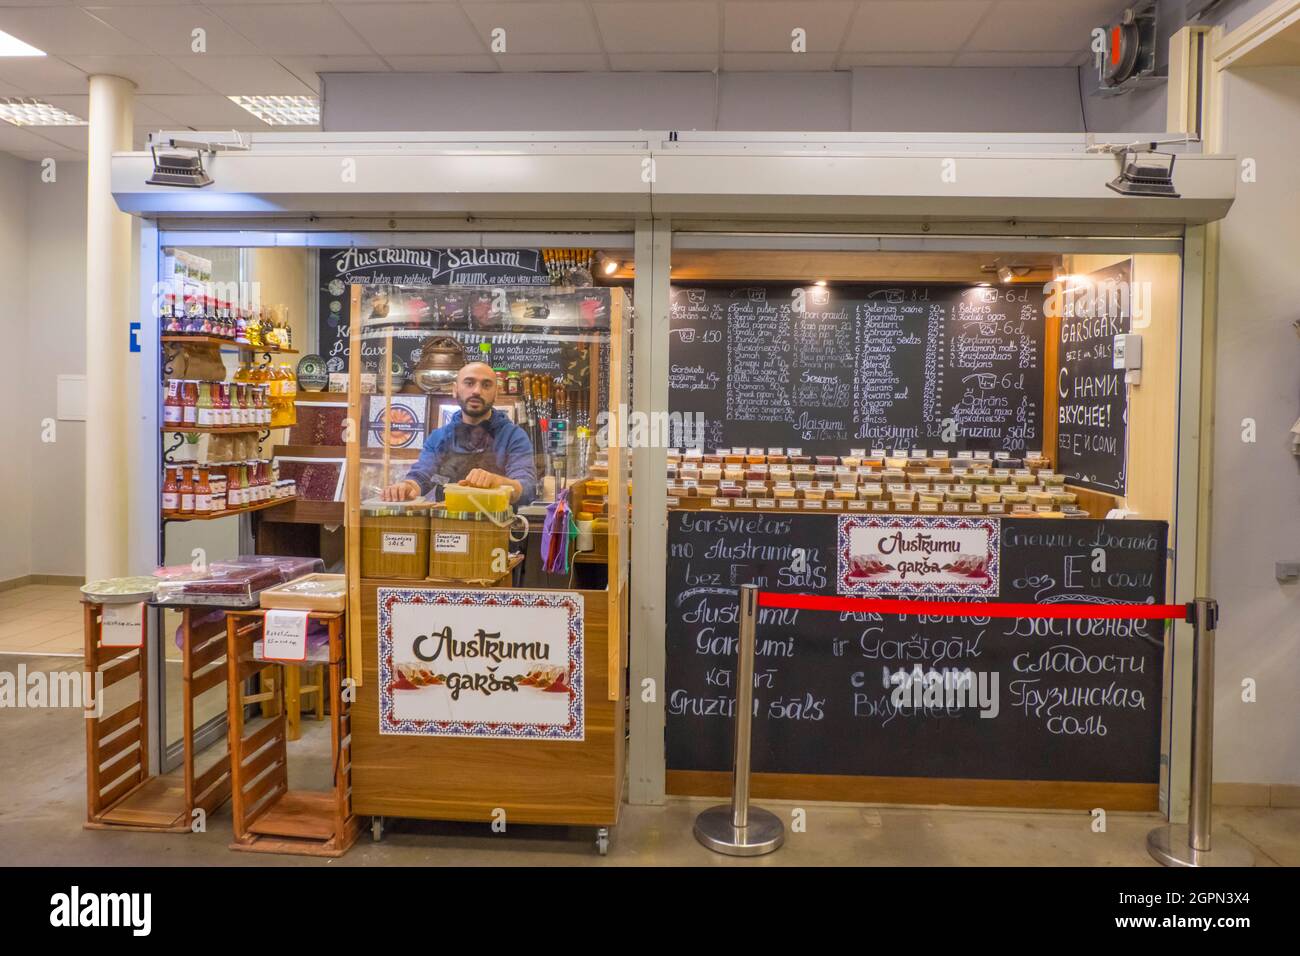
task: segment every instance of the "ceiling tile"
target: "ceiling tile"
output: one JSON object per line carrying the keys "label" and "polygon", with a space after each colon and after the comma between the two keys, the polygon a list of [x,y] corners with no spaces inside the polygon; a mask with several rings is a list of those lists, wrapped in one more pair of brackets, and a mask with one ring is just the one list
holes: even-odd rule
{"label": "ceiling tile", "polygon": [[440,3],[423,4],[361,3],[338,6],[339,12],[374,51],[384,56],[395,55],[480,54],[488,51],[471,23],[456,5]]}
{"label": "ceiling tile", "polygon": [[992,4],[988,0],[863,0],[844,41],[843,50],[847,52],[933,52],[960,49]]}
{"label": "ceiling tile", "polygon": [[210,90],[226,95],[309,95],[313,89],[270,56],[215,56],[207,54],[172,59],[175,65],[194,77]]}
{"label": "ceiling tile", "polygon": [[497,57],[487,54],[473,55],[421,56],[385,56],[384,59],[395,72],[497,72],[500,68]]}
{"label": "ceiling tile", "polygon": [[165,6],[132,6],[88,7],[89,12],[155,53],[166,55],[189,55],[193,53],[193,31],[198,28],[205,30],[206,55],[236,55],[257,53],[258,49],[253,43],[210,11],[191,4],[172,3]]}
{"label": "ceiling tile", "polygon": [[568,2],[533,2],[525,3],[479,2],[466,4],[463,9],[475,26],[484,45],[491,44],[493,31],[498,28],[504,30],[505,55],[529,54],[601,53],[601,48],[594,24],[585,4],[568,0]]}
{"label": "ceiling tile", "polygon": [[88,126],[77,126],[75,127],[42,127],[38,133],[41,137],[66,149],[72,149],[83,153],[87,150]]}
{"label": "ceiling tile", "polygon": [[806,49],[810,52],[838,51],[855,4],[841,0],[813,0],[799,3],[759,1],[755,2],[736,2],[724,3],[723,49],[728,52],[790,52],[793,41],[792,30],[802,28],[806,34]]}
{"label": "ceiling tile", "polygon": [[47,7],[0,7],[0,29],[50,54],[110,55],[140,53],[139,44],[77,7]]}
{"label": "ceiling tile", "polygon": [[68,55],[66,61],[89,75],[106,74],[123,77],[135,83],[138,93],[204,94],[210,91],[203,84],[162,57],[146,55],[128,56],[88,56]]}
{"label": "ceiling tile", "polygon": [[208,96],[190,96],[142,95],[135,99],[151,109],[169,118],[181,128],[263,130],[270,128],[225,97],[214,93]]}
{"label": "ceiling tile", "polygon": [[319,74],[333,72],[389,72],[390,68],[380,56],[362,56],[277,57],[276,60],[285,68],[291,72],[314,92],[319,93],[320,87]]}
{"label": "ceiling tile", "polygon": [[714,52],[718,50],[720,29],[718,9],[715,3],[684,0],[670,4],[646,2],[642,0],[620,0],[620,2],[598,2],[592,4],[605,48],[609,53],[675,53]]}
{"label": "ceiling tile", "polygon": [[722,66],[725,71],[733,72],[756,71],[822,71],[832,69],[836,57],[834,53],[724,53],[722,55]]}
{"label": "ceiling tile", "polygon": [[[86,93],[79,95],[59,95],[44,97],[50,104],[82,118],[89,118],[89,97]],[[139,96],[133,99],[133,118],[136,126],[151,126],[156,128],[156,124],[171,122],[170,118],[142,104]]]}
{"label": "ceiling tile", "polygon": [[712,71],[719,66],[719,53],[658,54],[640,54],[612,53],[608,57],[613,71]]}
{"label": "ceiling tile", "polygon": [[1064,67],[1073,65],[1078,55],[1077,51],[1054,52],[1022,51],[978,51],[957,54],[953,65],[959,67]]}
{"label": "ceiling tile", "polygon": [[272,54],[304,55],[367,54],[372,52],[350,27],[347,21],[330,6],[323,4],[275,3],[245,4],[212,7],[219,17],[258,46],[261,51]]}
{"label": "ceiling tile", "polygon": [[842,69],[857,67],[878,66],[951,66],[954,58],[954,52],[934,52],[914,51],[910,52],[842,53],[838,59],[837,66]]}
{"label": "ceiling tile", "polygon": [[0,59],[0,79],[25,91],[30,95],[74,94],[87,92],[89,80],[82,71],[55,57],[26,58]]}
{"label": "ceiling tile", "polygon": [[569,54],[535,54],[503,55],[497,58],[500,69],[504,72],[604,72],[607,68],[606,56],[600,53],[586,54]]}
{"label": "ceiling tile", "polygon": [[19,127],[4,121],[0,121],[0,150],[15,150],[19,149],[38,150],[51,144],[45,140],[29,129]]}
{"label": "ceiling tile", "polygon": [[1120,0],[1072,0],[1069,4],[1055,0],[998,0],[991,13],[981,24],[966,46],[966,50],[1088,50],[1090,42],[1090,33],[1093,28],[1103,26],[1113,19],[1127,4]]}

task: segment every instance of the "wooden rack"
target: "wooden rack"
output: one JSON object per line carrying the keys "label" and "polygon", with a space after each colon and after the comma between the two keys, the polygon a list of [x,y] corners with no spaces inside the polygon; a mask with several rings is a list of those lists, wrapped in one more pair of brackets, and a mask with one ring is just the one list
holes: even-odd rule
{"label": "wooden rack", "polygon": [[[243,705],[238,690],[252,675],[281,662],[256,659],[253,647],[263,633],[265,610],[228,611],[226,625],[229,707],[229,739],[233,787],[232,809],[235,841],[231,850],[337,857],[343,855],[356,840],[359,825],[351,807],[351,717],[342,692],[344,657],[344,613],[309,612],[309,619],[326,622],[329,630],[328,679],[330,705],[332,788],[328,791],[290,790],[287,783],[287,708],[282,704],[260,728],[246,734]],[[284,695],[284,682],[276,682],[276,694]]]}
{"label": "wooden rack", "polygon": [[179,773],[148,775],[149,702],[147,685],[149,642],[147,636],[139,649],[102,646],[102,605],[83,601],[85,628],[85,668],[89,674],[103,674],[103,690],[134,676],[138,683],[136,700],[109,716],[96,717],[93,712],[86,717],[87,751],[87,828],[190,832],[196,821],[195,810],[201,810],[205,819],[225,802],[230,796],[229,754],[224,755],[200,774],[195,771],[194,700],[224,680],[225,669],[218,664],[224,652],[221,622],[194,625],[209,608],[182,608],[183,737],[183,764]]}

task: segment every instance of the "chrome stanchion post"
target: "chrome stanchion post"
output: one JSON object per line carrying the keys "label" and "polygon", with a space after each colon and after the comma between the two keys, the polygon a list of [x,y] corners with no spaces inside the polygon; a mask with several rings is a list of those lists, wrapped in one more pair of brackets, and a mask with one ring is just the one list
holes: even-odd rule
{"label": "chrome stanchion post", "polygon": [[783,844],[784,830],[781,820],[769,811],[749,805],[751,743],[753,708],[754,665],[757,616],[757,586],[750,584],[741,586],[735,703],[735,725],[732,800],[730,804],[711,807],[698,815],[694,828],[695,837],[705,846],[719,853],[737,856],[753,856],[773,852]]}
{"label": "chrome stanchion post", "polygon": [[1214,599],[1197,598],[1189,608],[1190,621],[1193,625],[1193,699],[1191,773],[1189,824],[1170,824],[1156,828],[1148,834],[1147,843],[1149,854],[1163,865],[1190,867],[1230,867],[1253,866],[1256,860],[1249,844],[1234,835],[1221,832],[1211,840],[1212,828],[1214,645],[1219,607]]}

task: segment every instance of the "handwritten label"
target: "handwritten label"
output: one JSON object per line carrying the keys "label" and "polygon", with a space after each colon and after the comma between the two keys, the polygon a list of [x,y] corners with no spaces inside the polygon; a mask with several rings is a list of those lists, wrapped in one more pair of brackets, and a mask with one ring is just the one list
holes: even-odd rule
{"label": "handwritten label", "polygon": [[100,642],[103,646],[116,647],[142,647],[143,641],[144,603],[107,605],[101,606],[101,633]]}
{"label": "handwritten label", "polygon": [[435,532],[433,546],[435,553],[467,554],[469,549],[469,533],[447,532]]}
{"label": "handwritten label", "polygon": [[268,660],[305,661],[307,656],[307,633],[309,612],[288,610],[267,610],[264,619],[263,648],[262,657]]}
{"label": "handwritten label", "polygon": [[417,535],[413,533],[386,533],[382,534],[381,552],[395,554],[417,554]]}

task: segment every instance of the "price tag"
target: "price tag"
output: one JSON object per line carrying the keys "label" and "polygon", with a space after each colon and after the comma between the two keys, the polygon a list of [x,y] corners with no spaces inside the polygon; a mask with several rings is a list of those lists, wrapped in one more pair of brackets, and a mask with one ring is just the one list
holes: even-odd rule
{"label": "price tag", "polygon": [[987,514],[1005,514],[1005,505],[1001,503],[987,505]]}
{"label": "price tag", "polygon": [[895,502],[893,505],[895,511],[902,513],[912,513],[914,509],[912,502]]}
{"label": "price tag", "polygon": [[771,447],[767,449],[767,455],[772,456],[781,456],[785,454],[784,449],[780,447]]}
{"label": "price tag", "polygon": [[941,469],[938,467],[933,467],[927,466],[924,470],[924,474],[933,476],[941,474]]}
{"label": "price tag", "polygon": [[824,502],[824,506],[825,510],[844,511],[844,500],[828,500]]}
{"label": "price tag", "polygon": [[910,452],[910,457],[914,459],[923,459],[929,457],[928,450],[922,449],[912,449]]}
{"label": "price tag", "polygon": [[868,510],[869,506],[869,502],[862,500],[852,500],[847,502],[847,510],[852,511],[860,511],[864,512]]}
{"label": "price tag", "polygon": [[1008,460],[1011,456],[1009,452],[996,452],[994,456],[995,460]]}
{"label": "price tag", "polygon": [[769,509],[776,508],[776,499],[770,498],[758,498],[757,501],[757,507],[762,508],[767,508]]}
{"label": "price tag", "polygon": [[933,503],[921,502],[917,510],[921,513],[937,513],[939,509],[938,503]]}
{"label": "price tag", "polygon": [[669,508],[679,507],[679,497],[671,496],[666,499],[668,509]]}
{"label": "price tag", "polygon": [[983,509],[983,504],[971,502],[967,502],[963,504],[962,509],[964,513],[982,513]]}
{"label": "price tag", "polygon": [[871,457],[876,458],[883,458],[887,457],[887,452],[885,448],[871,448]]}
{"label": "price tag", "polygon": [[799,499],[780,499],[780,508],[783,510],[798,510],[799,506]]}
{"label": "price tag", "polygon": [[887,501],[871,501],[870,503],[872,512],[889,512],[891,503]]}
{"label": "price tag", "polygon": [[729,508],[730,506],[731,499],[726,497],[714,497],[710,499],[710,506],[714,508]]}
{"label": "price tag", "polygon": [[803,501],[803,506],[804,510],[822,510],[824,505],[823,500],[809,500],[807,499]]}
{"label": "price tag", "polygon": [[760,447],[751,447],[747,449],[747,454],[751,456],[760,456],[764,455],[764,450]]}
{"label": "price tag", "polygon": [[733,500],[732,507],[737,508],[752,508],[754,505],[754,499],[750,498],[737,498]]}
{"label": "price tag", "polygon": [[866,457],[866,449],[850,449],[850,457],[854,457],[861,458]]}
{"label": "price tag", "polygon": [[307,655],[307,631],[309,612],[305,611],[277,610],[267,610],[264,620],[263,649],[263,659],[304,662]]}
{"label": "price tag", "polygon": [[939,459],[947,459],[949,456],[949,452],[946,450],[935,450],[932,457]]}
{"label": "price tag", "polygon": [[101,645],[109,647],[141,647],[143,643],[144,617],[145,612],[144,603],[140,602],[131,604],[103,605],[101,611]]}
{"label": "price tag", "polygon": [[1027,451],[1025,454],[1026,457],[1031,458],[1042,458],[1042,453],[1038,449],[1033,451]]}
{"label": "price tag", "polygon": [[972,451],[958,451],[957,459],[964,459],[969,460],[974,458],[974,455]]}
{"label": "price tag", "polygon": [[990,460],[990,452],[986,451],[975,451],[974,455],[975,459],[985,461]]}
{"label": "price tag", "polygon": [[791,456],[802,456],[802,448],[787,448],[787,454]]}
{"label": "price tag", "polygon": [[944,502],[942,508],[943,512],[947,513],[956,512],[960,512],[960,506],[958,502]]}

